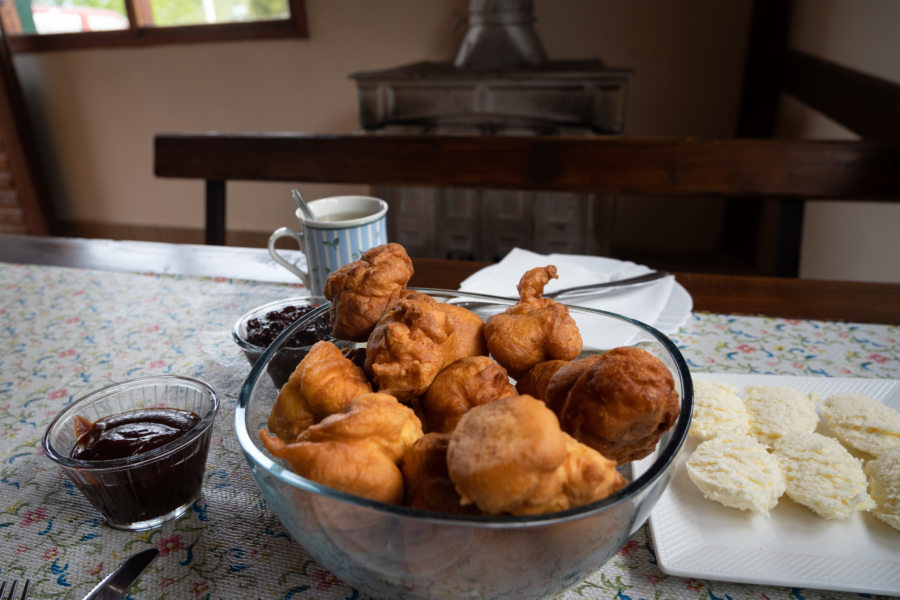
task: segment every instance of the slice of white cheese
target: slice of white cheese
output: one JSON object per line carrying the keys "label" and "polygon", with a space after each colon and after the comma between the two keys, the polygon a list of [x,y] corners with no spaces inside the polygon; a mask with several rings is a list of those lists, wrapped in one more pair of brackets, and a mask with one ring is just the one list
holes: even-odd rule
{"label": "slice of white cheese", "polygon": [[834,435],[849,447],[878,457],[891,447],[900,446],[900,413],[870,397],[862,394],[842,394],[829,396],[822,404],[822,415]]}
{"label": "slice of white cheese", "polygon": [[743,400],[750,417],[750,430],[757,440],[769,448],[780,437],[799,432],[814,432],[818,423],[818,416],[815,409],[817,398],[816,394],[808,394],[792,388],[771,386],[751,386],[745,388]]}
{"label": "slice of white cheese", "polygon": [[694,409],[689,432],[689,436],[702,440],[708,440],[720,435],[744,435],[749,432],[750,418],[743,402],[738,395],[738,389],[726,383],[703,380],[694,380]]}
{"label": "slice of white cheese", "polygon": [[862,461],[852,456],[836,439],[812,432],[804,433],[798,432],[779,438],[773,445],[774,454],[785,475],[786,481],[786,494],[794,501],[809,508],[821,517],[828,519],[844,519],[855,511],[867,510],[875,505],[867,490],[868,482],[862,467]]}
{"label": "slice of white cheese", "polygon": [[766,514],[775,507],[785,488],[785,478],[778,463],[763,445],[750,436],[719,436],[699,444],[686,463],[687,474],[704,496],[725,506]]}
{"label": "slice of white cheese", "polygon": [[900,530],[900,446],[893,446],[876,459],[869,461],[865,464],[864,470],[869,479],[870,493],[876,504],[871,511],[875,516],[897,529]]}

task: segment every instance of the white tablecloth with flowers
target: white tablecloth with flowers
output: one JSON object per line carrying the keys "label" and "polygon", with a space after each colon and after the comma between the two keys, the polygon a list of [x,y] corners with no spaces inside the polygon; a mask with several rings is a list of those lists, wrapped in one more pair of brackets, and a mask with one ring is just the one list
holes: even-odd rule
{"label": "white tablecloth with flowers", "polygon": [[[81,598],[128,555],[149,547],[159,548],[160,556],[129,591],[130,599],[169,598],[357,598],[362,595],[322,568],[295,543],[265,505],[233,434],[233,406],[250,365],[231,339],[231,325],[244,312],[267,301],[304,293],[294,286],[234,280],[0,264],[0,546],[0,581],[29,578],[31,598]],[[48,422],[62,406],[90,390],[131,377],[167,373],[188,375],[205,380],[217,390],[223,404],[215,424],[202,497],[186,516],[151,531],[132,533],[110,529],[41,450],[40,439]],[[830,377],[900,378],[900,328],[894,326],[694,314],[673,337],[693,371],[785,374]],[[658,569],[650,536],[645,525],[609,563],[562,597],[567,598],[678,599],[858,599],[857,594],[730,583],[669,576]]]}

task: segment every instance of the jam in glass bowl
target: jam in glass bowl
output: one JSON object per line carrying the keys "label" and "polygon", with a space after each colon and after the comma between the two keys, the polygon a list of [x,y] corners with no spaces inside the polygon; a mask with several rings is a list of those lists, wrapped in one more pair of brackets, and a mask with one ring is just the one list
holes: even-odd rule
{"label": "jam in glass bowl", "polygon": [[[254,365],[266,349],[283,330],[307,315],[314,309],[327,303],[326,298],[314,296],[288,298],[263,304],[242,315],[232,326],[232,338],[244,354],[250,365]],[[303,358],[314,343],[321,340],[333,340],[329,320],[325,318],[312,321],[294,331],[289,340],[282,344],[284,349],[275,360],[268,362],[267,371],[279,387],[285,383],[296,365]]]}
{"label": "jam in glass bowl", "polygon": [[45,431],[42,442],[44,453],[60,467],[111,527],[128,530],[142,530],[158,526],[185,513],[201,493],[212,426],[219,407],[218,395],[208,384],[197,379],[179,376],[152,376],[133,379],[101,388],[71,403],[56,416]]}

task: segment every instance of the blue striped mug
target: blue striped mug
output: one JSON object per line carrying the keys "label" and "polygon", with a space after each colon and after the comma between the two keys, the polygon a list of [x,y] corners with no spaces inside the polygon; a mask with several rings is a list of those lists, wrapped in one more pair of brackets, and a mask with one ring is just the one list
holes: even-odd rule
{"label": "blue striped mug", "polygon": [[[284,226],[275,230],[268,240],[268,251],[275,261],[299,277],[313,296],[321,296],[328,275],[343,265],[356,260],[368,249],[387,243],[386,217],[388,206],[383,199],[365,196],[335,196],[315,200],[307,203],[316,219],[308,220],[299,208],[294,212],[300,224],[299,232]],[[293,264],[278,252],[274,244],[284,236],[296,240],[304,256]]]}

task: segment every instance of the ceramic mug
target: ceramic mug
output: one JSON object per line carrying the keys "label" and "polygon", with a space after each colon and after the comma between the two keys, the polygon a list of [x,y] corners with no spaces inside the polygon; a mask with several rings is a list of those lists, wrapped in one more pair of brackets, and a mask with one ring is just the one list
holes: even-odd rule
{"label": "ceramic mug", "polygon": [[[294,212],[300,224],[299,232],[284,226],[275,230],[268,240],[268,251],[275,261],[299,277],[313,296],[321,296],[328,275],[343,265],[356,260],[368,249],[387,243],[386,216],[388,205],[383,199],[365,196],[334,196],[311,201],[307,203],[316,219],[308,220],[299,208]],[[285,236],[296,240],[306,259],[306,270],[282,257],[275,247],[276,242]]]}

